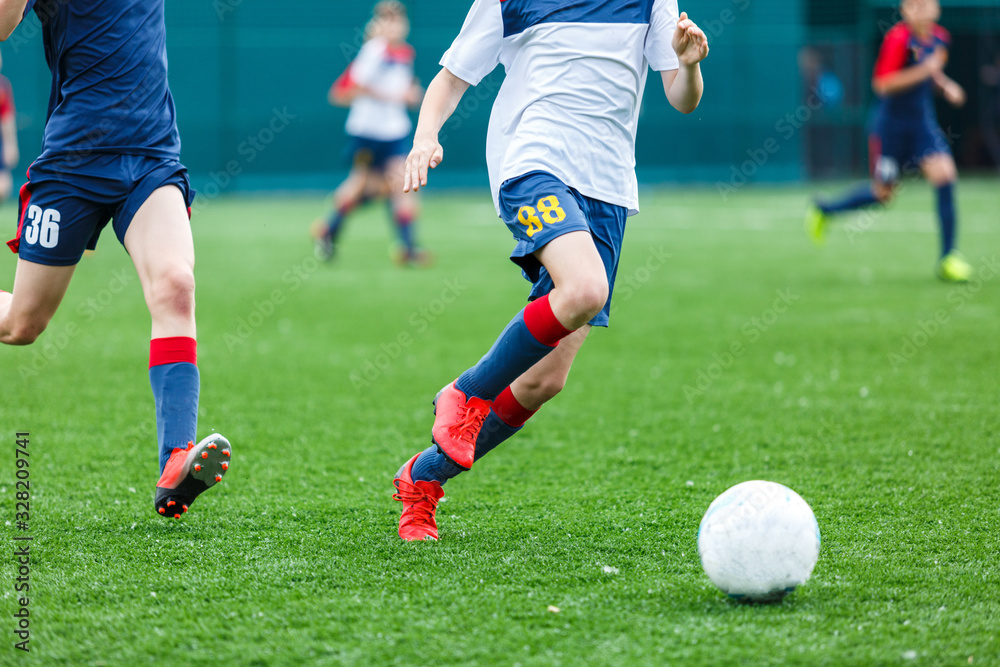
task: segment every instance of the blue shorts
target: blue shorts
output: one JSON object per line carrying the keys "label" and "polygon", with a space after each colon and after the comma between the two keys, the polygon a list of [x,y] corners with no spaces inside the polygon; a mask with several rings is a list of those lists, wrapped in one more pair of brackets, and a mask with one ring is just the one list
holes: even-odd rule
{"label": "blue shorts", "polygon": [[21,188],[17,235],[8,245],[21,259],[48,266],[70,266],[79,263],[85,249],[95,250],[99,235],[109,221],[113,220],[113,228],[119,241],[124,245],[125,235],[136,211],[157,188],[175,184],[183,194],[189,208],[196,194],[190,185],[186,169],[179,161],[145,156],[101,153],[82,158],[76,157],[57,157],[37,159],[28,169],[28,182]]}
{"label": "blue shorts", "polygon": [[554,239],[567,233],[578,231],[589,232],[604,263],[609,285],[609,298],[603,309],[589,323],[595,326],[608,326],[611,303],[628,212],[626,208],[610,204],[584,196],[549,173],[542,171],[533,171],[502,183],[499,197],[501,216],[518,243],[510,257],[513,262],[522,268],[523,276],[534,284],[528,300],[534,300],[549,293],[554,286],[549,274],[533,254]]}
{"label": "blue shorts", "polygon": [[391,159],[399,157],[406,157],[412,145],[408,137],[392,141],[383,141],[354,136],[350,136],[347,151],[352,162],[352,166],[365,167],[382,170]]}
{"label": "blue shorts", "polygon": [[869,155],[871,172],[876,181],[886,184],[896,184],[902,175],[917,172],[923,159],[936,154],[951,154],[950,148],[944,135],[934,118],[925,118],[918,120],[897,120],[885,114],[880,114],[873,124],[869,140]]}

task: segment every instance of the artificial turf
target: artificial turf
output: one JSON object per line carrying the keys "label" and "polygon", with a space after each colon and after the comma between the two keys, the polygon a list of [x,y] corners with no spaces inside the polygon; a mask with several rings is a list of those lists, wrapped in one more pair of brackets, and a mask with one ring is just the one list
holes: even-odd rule
{"label": "artificial turf", "polygon": [[[234,443],[231,473],[176,523],[157,516],[151,504],[157,457],[147,368],[149,323],[133,268],[110,232],[80,266],[60,312],[35,347],[0,349],[0,523],[6,552],[0,560],[2,664],[307,665],[1000,664],[1000,438],[998,432],[1000,305],[996,182],[971,180],[958,190],[962,246],[982,277],[964,288],[933,279],[937,243],[931,192],[916,184],[888,211],[834,231],[826,249],[812,248],[801,231],[805,189],[745,189],[724,200],[712,189],[643,191],[643,213],[629,222],[612,327],[592,333],[562,395],[541,411],[521,434],[444,487],[439,543],[401,543],[395,534],[400,505],[390,500],[392,474],[409,456],[428,445],[433,393],[479,358],[524,300],[527,286],[506,258],[512,244],[484,192],[428,196],[418,232],[438,258],[433,269],[396,269],[388,259],[390,231],[380,206],[352,218],[336,262],[320,266],[312,259],[307,223],[324,209],[320,197],[218,198],[196,214],[201,436],[217,429]],[[813,579],[778,606],[744,606],[728,601],[702,574],[696,551],[698,521],[712,499],[732,484],[753,478],[779,481],[797,490],[815,509],[824,541]],[[31,534],[31,654],[15,651],[14,535]],[[15,529],[14,448],[17,431],[30,431],[30,530]],[[0,257],[0,288],[12,283],[14,257]]]}

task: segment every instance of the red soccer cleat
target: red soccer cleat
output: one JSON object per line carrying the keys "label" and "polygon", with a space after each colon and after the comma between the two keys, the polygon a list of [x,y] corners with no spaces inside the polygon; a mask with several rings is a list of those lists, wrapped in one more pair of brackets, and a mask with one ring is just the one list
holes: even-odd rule
{"label": "red soccer cleat", "polygon": [[435,402],[435,421],[432,431],[433,442],[438,445],[443,455],[455,465],[466,470],[470,470],[474,462],[476,441],[484,421],[490,412],[492,402],[476,397],[467,397],[462,391],[458,390],[453,382],[440,393]]}
{"label": "red soccer cleat", "polygon": [[396,491],[392,499],[403,502],[403,511],[400,519],[398,534],[403,541],[438,540],[438,531],[435,518],[435,512],[438,502],[444,494],[441,484],[435,481],[412,481],[412,465],[421,454],[414,455],[400,470],[393,481]]}
{"label": "red soccer cleat", "polygon": [[[187,512],[190,504],[203,492],[220,481],[228,469],[231,458],[231,445],[222,435],[216,433],[207,437],[197,444],[189,443],[186,448],[175,448],[170,457],[156,486],[154,506],[158,513],[168,518],[179,519],[183,513]],[[179,504],[181,512],[176,509]]]}

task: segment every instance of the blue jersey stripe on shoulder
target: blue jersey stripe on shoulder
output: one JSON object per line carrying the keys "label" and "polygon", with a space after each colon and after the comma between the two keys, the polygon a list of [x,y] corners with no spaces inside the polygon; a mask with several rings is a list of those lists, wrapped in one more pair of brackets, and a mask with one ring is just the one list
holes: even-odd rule
{"label": "blue jersey stripe on shoulder", "polygon": [[602,23],[649,24],[654,0],[501,0],[505,37],[516,35],[533,26],[546,23]]}

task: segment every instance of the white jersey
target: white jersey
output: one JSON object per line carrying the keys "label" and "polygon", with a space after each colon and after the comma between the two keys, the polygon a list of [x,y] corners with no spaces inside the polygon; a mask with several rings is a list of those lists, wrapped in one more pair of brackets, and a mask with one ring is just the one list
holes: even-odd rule
{"label": "white jersey", "polygon": [[373,92],[374,96],[361,95],[352,102],[346,125],[346,132],[352,136],[381,141],[395,141],[407,138],[412,128],[405,99],[414,82],[413,61],[413,51],[411,47],[391,47],[383,38],[375,37],[366,42],[350,66],[349,75],[351,81]]}
{"label": "white jersey", "polygon": [[493,107],[487,139],[487,159],[493,197],[499,212],[498,197],[502,182],[534,170],[545,170],[586,196],[638,212],[638,191],[635,173],[635,143],[638,115],[648,70],[663,71],[677,69],[679,63],[670,43],[678,20],[677,0],[581,0],[571,3],[554,0],[476,0],[459,35],[443,57],[440,64],[465,82],[476,85],[500,63],[506,68],[506,77]]}

